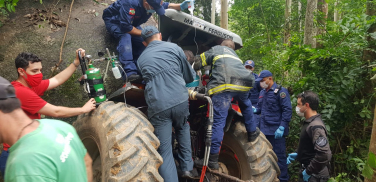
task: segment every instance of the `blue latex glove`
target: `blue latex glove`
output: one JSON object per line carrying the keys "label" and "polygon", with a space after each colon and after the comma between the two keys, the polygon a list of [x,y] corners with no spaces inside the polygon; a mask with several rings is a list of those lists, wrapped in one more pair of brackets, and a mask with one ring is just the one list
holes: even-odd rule
{"label": "blue latex glove", "polygon": [[257,109],[253,106],[252,105],[253,113],[256,113],[257,111]]}
{"label": "blue latex glove", "polygon": [[[190,1],[191,0],[186,0],[180,4],[181,11],[182,10],[184,10],[188,9],[188,4]],[[193,0],[193,2],[194,2],[194,1]]]}
{"label": "blue latex glove", "polygon": [[312,175],[308,175],[306,172],[306,171],[305,169],[302,173],[303,177],[303,179],[305,182],[309,182],[308,181],[311,176]]}
{"label": "blue latex glove", "polygon": [[282,126],[278,126],[280,127],[275,131],[275,139],[279,139],[282,138],[282,137],[284,133],[284,129],[286,129]]}
{"label": "blue latex glove", "polygon": [[287,164],[293,163],[291,162],[294,161],[296,158],[298,154],[296,153],[290,153],[289,155],[288,153]]}

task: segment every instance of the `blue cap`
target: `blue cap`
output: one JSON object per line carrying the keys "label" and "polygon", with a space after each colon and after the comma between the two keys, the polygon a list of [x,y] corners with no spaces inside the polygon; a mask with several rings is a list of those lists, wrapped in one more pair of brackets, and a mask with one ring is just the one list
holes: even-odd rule
{"label": "blue cap", "polygon": [[273,76],[271,72],[267,70],[263,70],[262,72],[261,70],[261,74],[260,72],[259,77],[254,81],[260,81],[264,78],[266,77],[270,77]]}
{"label": "blue cap", "polygon": [[250,60],[247,60],[244,64],[244,66],[249,66],[254,67],[255,65],[254,61]]}
{"label": "blue cap", "polygon": [[158,30],[155,26],[147,26],[143,28],[141,34],[141,38],[142,36],[143,40],[145,40],[150,37],[160,32]]}
{"label": "blue cap", "polygon": [[156,12],[159,15],[163,15],[165,14],[165,10],[161,5],[161,0],[146,0],[149,5],[153,7],[153,8]]}

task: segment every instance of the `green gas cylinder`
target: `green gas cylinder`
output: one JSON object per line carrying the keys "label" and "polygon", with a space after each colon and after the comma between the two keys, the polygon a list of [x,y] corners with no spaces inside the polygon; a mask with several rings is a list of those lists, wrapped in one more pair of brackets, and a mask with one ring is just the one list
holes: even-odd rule
{"label": "green gas cylinder", "polygon": [[97,103],[98,103],[102,102],[106,100],[106,92],[104,88],[102,76],[99,68],[95,68],[92,64],[89,64],[89,67],[86,72],[87,77],[87,81],[89,85],[89,88],[88,88],[90,92],[89,95],[90,98],[94,98]]}

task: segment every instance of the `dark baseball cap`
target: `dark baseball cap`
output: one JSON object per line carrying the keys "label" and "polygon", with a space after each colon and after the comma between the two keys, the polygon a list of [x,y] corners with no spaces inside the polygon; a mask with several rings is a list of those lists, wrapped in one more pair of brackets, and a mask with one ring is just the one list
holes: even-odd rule
{"label": "dark baseball cap", "polygon": [[[0,100],[5,100],[9,98],[14,98],[16,97],[15,92],[11,91],[9,91],[11,90],[6,88],[13,87],[13,86],[9,81],[4,78],[0,76]],[[15,89],[10,89],[13,90]]]}
{"label": "dark baseball cap", "polygon": [[244,64],[244,66],[249,66],[254,67],[255,65],[254,61],[250,60],[247,60]]}
{"label": "dark baseball cap", "polygon": [[263,70],[263,72],[262,70],[259,76],[255,81],[260,81],[264,78],[266,77],[270,77],[273,76],[271,72],[267,70]]}
{"label": "dark baseball cap", "polygon": [[159,15],[163,15],[165,14],[165,10],[161,5],[162,0],[146,0],[149,5],[153,7],[153,8],[156,12]]}
{"label": "dark baseball cap", "polygon": [[145,40],[150,37],[158,33],[160,33],[156,27],[154,26],[147,26],[143,28],[141,34],[141,38],[142,36],[143,40]]}

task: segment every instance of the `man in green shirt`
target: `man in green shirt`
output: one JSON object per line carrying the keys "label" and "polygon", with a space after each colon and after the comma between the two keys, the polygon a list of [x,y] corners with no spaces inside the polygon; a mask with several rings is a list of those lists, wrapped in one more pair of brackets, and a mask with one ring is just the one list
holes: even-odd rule
{"label": "man in green shirt", "polygon": [[10,153],[6,167],[5,176],[5,182],[79,182],[92,181],[92,168],[91,170],[92,161],[74,128],[70,125],[61,121],[48,119],[34,120],[31,119],[22,111],[20,102],[16,97],[14,87],[5,79],[0,76],[0,143],[6,142],[11,146],[9,149]]}

